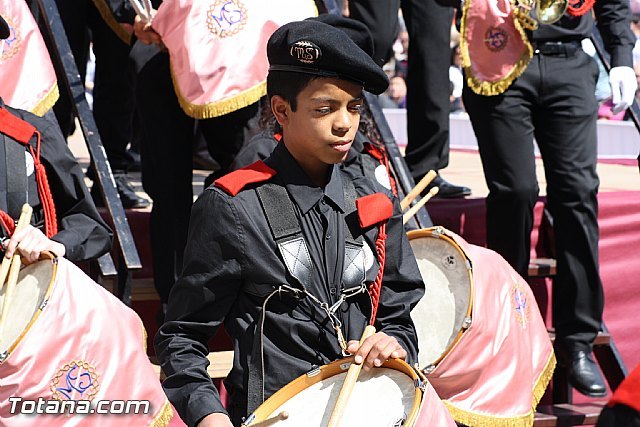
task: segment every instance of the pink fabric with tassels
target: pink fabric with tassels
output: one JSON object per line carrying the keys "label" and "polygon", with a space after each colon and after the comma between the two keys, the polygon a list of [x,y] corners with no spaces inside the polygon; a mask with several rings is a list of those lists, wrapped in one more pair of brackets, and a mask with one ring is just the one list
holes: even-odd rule
{"label": "pink fabric with tassels", "polygon": [[170,0],[162,3],[152,21],[153,28],[161,35],[163,42],[169,51],[174,82],[181,105],[187,114],[197,118],[213,117],[225,114],[252,103],[266,93],[264,85],[268,68],[266,49],[267,41],[274,31],[283,24],[317,15],[315,4],[310,0],[213,0],[205,1],[183,0]]}
{"label": "pink fabric with tassels", "polygon": [[[50,427],[92,426],[115,427],[166,426],[173,413],[158,377],[149,361],[144,348],[146,339],[142,323],[138,316],[111,294],[94,282],[73,264],[65,259],[59,259],[57,273],[48,302],[42,312],[11,354],[0,366],[0,425],[16,427],[39,425]],[[147,414],[35,415],[22,415],[10,414],[11,405],[8,399],[14,397],[36,401],[40,398],[50,400],[56,397],[60,400],[89,400],[94,404],[101,400],[146,400],[150,402],[150,409]]]}
{"label": "pink fabric with tassels", "polygon": [[0,0],[0,13],[10,26],[10,35],[8,39],[0,41],[0,95],[6,104],[18,109],[26,110],[41,115],[52,106],[58,96],[56,76],[48,52],[36,23],[25,1],[21,0]]}
{"label": "pink fabric with tassels", "polygon": [[[521,70],[516,70],[516,64],[522,60],[529,60],[531,56],[530,47],[525,41],[517,28],[512,3],[508,0],[468,0],[463,20],[461,48],[462,61],[468,78],[474,78],[481,82],[494,83],[508,79],[514,74],[520,74],[524,68],[520,66]],[[492,95],[496,93],[482,93],[486,95]],[[476,89],[471,83],[472,89]]]}

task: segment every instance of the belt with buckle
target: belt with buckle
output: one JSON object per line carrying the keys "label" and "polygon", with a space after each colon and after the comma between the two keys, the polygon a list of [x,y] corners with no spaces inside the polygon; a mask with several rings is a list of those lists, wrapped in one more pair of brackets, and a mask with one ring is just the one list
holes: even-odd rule
{"label": "belt with buckle", "polygon": [[559,41],[546,41],[542,42],[533,42],[534,54],[551,55],[562,55],[571,56],[575,54],[581,47],[581,42],[577,41],[567,41],[563,42]]}

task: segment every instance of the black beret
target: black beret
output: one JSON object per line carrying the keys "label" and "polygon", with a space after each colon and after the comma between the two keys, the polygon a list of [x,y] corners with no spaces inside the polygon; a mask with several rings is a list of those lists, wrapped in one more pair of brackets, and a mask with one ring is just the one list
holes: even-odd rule
{"label": "black beret", "polygon": [[10,31],[9,27],[7,23],[1,15],[0,16],[0,39],[7,39],[10,35]]}
{"label": "black beret", "polygon": [[267,54],[270,65],[269,71],[298,72],[327,77],[336,77],[356,82],[363,85],[364,89],[375,94],[380,94],[386,90],[389,83],[386,75],[370,56],[340,30],[317,20],[305,20],[286,24],[274,32],[267,44]]}
{"label": "black beret", "polygon": [[316,20],[332,26],[341,30],[347,34],[351,40],[363,50],[371,57],[373,57],[374,51],[374,44],[372,36],[366,25],[359,21],[336,14],[325,13],[315,17],[307,18],[307,20]]}

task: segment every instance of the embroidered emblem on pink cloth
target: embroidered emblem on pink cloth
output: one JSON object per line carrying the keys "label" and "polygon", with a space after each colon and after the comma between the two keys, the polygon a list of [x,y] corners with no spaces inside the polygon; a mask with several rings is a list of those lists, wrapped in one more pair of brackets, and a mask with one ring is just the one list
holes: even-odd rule
{"label": "embroidered emblem on pink cloth", "polygon": [[8,38],[4,40],[0,40],[0,64],[1,64],[13,57],[18,51],[21,45],[21,39],[18,30],[11,17],[1,14],[7,23],[10,30],[10,34]]}
{"label": "embroidered emblem on pink cloth", "polygon": [[52,392],[52,397],[57,400],[92,400],[99,391],[100,385],[98,375],[95,371],[95,367],[84,361],[79,360],[67,363],[60,369],[52,379],[50,388]]}
{"label": "embroidered emblem on pink cloth", "polygon": [[223,38],[232,36],[238,33],[245,27],[248,17],[247,10],[243,3],[238,0],[216,0],[210,7],[207,16],[207,24],[210,31],[219,38]]}
{"label": "embroidered emblem on pink cloth", "polygon": [[508,42],[509,37],[506,31],[499,27],[489,27],[485,34],[485,45],[490,51],[497,52],[505,48]]}

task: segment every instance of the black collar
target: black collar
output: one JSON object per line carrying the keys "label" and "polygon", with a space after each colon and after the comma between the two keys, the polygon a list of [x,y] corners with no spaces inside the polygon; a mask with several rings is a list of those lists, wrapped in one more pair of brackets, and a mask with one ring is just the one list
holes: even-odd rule
{"label": "black collar", "polygon": [[264,161],[269,166],[277,171],[279,177],[287,189],[293,200],[301,210],[304,215],[319,202],[324,196],[343,212],[345,211],[344,192],[343,187],[342,178],[338,165],[331,165],[331,175],[328,183],[324,188],[317,186],[300,166],[287,149],[284,143],[280,142],[276,147],[270,156]]}

